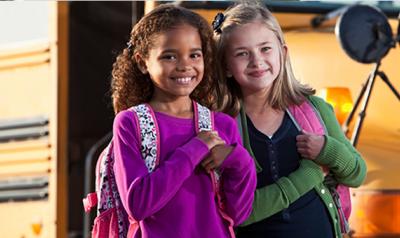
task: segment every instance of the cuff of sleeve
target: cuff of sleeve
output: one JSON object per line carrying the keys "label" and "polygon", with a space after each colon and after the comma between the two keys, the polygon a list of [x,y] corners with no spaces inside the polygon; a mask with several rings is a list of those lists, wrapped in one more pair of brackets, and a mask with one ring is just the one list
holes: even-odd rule
{"label": "cuff of sleeve", "polygon": [[222,170],[234,168],[235,170],[240,171],[246,168],[250,165],[251,165],[250,156],[245,154],[248,154],[247,150],[238,144],[232,144],[233,148],[231,152],[223,162],[220,167]]}
{"label": "cuff of sleeve", "polygon": [[283,177],[278,180],[277,183],[286,194],[290,203],[294,202],[296,200],[301,196],[312,189],[317,184],[321,183],[324,177],[322,171],[317,164],[311,161],[307,160],[302,160],[301,163],[300,168],[296,171],[292,173],[287,177]]}
{"label": "cuff of sleeve", "polygon": [[209,152],[208,146],[202,141],[196,137],[195,137],[181,147],[180,148],[181,151],[185,153],[188,157],[194,169],[199,163],[200,163]]}
{"label": "cuff of sleeve", "polygon": [[348,151],[342,149],[344,146],[338,141],[334,138],[329,136],[326,136],[325,145],[320,153],[315,160],[316,162],[317,163],[321,165],[325,165],[329,167],[334,161],[339,159],[342,158],[346,158],[346,157],[345,153]]}
{"label": "cuff of sleeve", "polygon": [[289,203],[291,203],[296,200],[300,197],[300,195],[297,191],[297,188],[294,187],[290,180],[286,177],[281,177],[276,183],[286,195],[289,201]]}

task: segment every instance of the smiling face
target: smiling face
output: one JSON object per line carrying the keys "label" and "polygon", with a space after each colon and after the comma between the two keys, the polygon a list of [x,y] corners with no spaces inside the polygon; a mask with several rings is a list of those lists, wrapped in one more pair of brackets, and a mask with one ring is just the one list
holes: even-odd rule
{"label": "smiling face", "polygon": [[156,35],[153,41],[153,46],[149,51],[148,58],[142,58],[138,56],[138,61],[142,72],[149,73],[151,80],[154,85],[154,92],[153,97],[168,99],[175,99],[181,97],[188,97],[201,81],[204,74],[204,63],[201,40],[197,29],[187,24],[183,24],[165,32]]}
{"label": "smiling face", "polygon": [[281,50],[286,55],[286,46],[282,46],[274,32],[267,28],[265,24],[260,21],[255,21],[237,27],[230,32],[226,41],[225,56],[227,67],[227,74],[233,76],[240,86],[244,96],[255,93],[263,92],[267,92],[270,87],[279,74],[281,69]]}

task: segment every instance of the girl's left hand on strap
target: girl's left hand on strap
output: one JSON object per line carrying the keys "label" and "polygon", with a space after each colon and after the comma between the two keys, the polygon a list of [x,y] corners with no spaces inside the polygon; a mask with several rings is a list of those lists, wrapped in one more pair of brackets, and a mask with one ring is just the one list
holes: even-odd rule
{"label": "girl's left hand on strap", "polygon": [[320,153],[325,143],[325,137],[326,136],[313,134],[302,130],[302,134],[301,134],[296,137],[297,143],[296,142],[298,152],[300,153],[303,158],[308,159],[315,160]]}
{"label": "girl's left hand on strap", "polygon": [[209,173],[211,170],[219,168],[223,162],[231,152],[233,150],[233,146],[229,146],[224,144],[225,145],[218,145],[213,147],[210,151],[209,155],[201,162],[201,166]]}

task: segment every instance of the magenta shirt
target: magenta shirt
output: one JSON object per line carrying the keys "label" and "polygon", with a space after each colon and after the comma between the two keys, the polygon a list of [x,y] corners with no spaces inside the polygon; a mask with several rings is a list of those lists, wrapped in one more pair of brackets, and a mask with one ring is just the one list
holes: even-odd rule
{"label": "magenta shirt", "polygon": [[[114,122],[114,149],[115,161],[114,170],[117,183],[122,202],[130,218],[139,222],[139,228],[133,237],[170,238],[216,238],[229,237],[228,225],[219,213],[215,199],[210,176],[198,165],[207,155],[209,151],[206,145],[200,140],[196,138],[194,120],[178,118],[161,113],[155,113],[160,133],[160,161],[158,167],[150,174],[141,155],[134,116],[133,112],[125,110],[117,115]],[[235,226],[241,224],[251,213],[254,193],[256,186],[256,176],[254,163],[247,151],[243,148],[235,120],[223,113],[215,113],[215,129],[226,143],[235,146],[232,152],[221,165],[223,194],[226,199],[226,212],[233,220]]]}

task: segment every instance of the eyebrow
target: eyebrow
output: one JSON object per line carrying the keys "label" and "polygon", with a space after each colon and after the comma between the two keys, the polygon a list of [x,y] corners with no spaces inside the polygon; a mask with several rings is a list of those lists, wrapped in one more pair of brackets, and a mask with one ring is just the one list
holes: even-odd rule
{"label": "eyebrow", "polygon": [[[161,54],[170,53],[175,53],[179,50],[175,49],[167,49],[163,51],[162,50]],[[201,51],[202,51],[202,48],[192,48],[190,51],[192,52]]]}
{"label": "eyebrow", "polygon": [[[262,42],[256,45],[256,46],[260,46],[271,43],[271,41],[264,41],[266,42]],[[244,47],[240,46],[242,47],[238,47],[233,50],[235,51],[240,50],[244,50],[248,48]]]}

